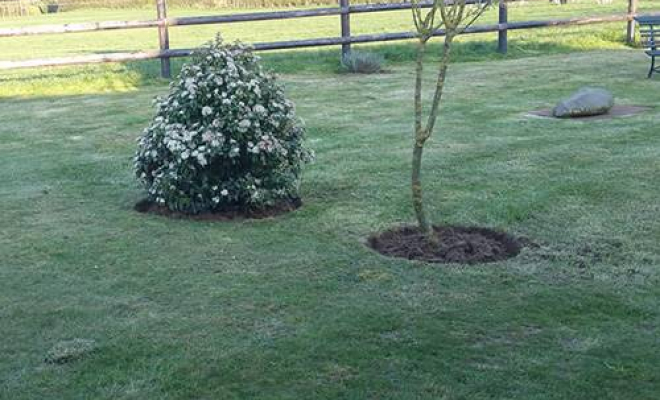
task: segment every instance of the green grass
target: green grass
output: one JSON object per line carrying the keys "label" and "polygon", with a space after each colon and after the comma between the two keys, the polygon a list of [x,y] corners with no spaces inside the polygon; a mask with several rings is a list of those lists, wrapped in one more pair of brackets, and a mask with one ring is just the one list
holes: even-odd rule
{"label": "green grass", "polygon": [[[144,61],[134,63],[10,71],[0,71],[0,97],[84,94],[135,90],[146,85],[160,84],[158,62]],[[510,31],[509,55],[503,56],[496,53],[496,33],[461,36],[455,61],[478,61],[507,58],[511,59],[577,51],[624,48],[625,22],[586,26]],[[85,54],[158,49],[157,33],[155,29],[130,30],[6,38],[0,38],[0,60],[21,60],[33,58],[62,57]],[[170,28],[171,48],[193,48],[211,40],[219,30],[228,41],[239,39],[248,43],[339,36],[338,16],[272,21]],[[580,0],[561,7],[545,1],[511,4],[509,21],[517,21],[619,14],[625,13],[627,0],[613,0],[611,4],[597,5],[594,0]],[[294,51],[264,52],[265,63],[280,73],[308,73],[335,72],[340,68],[338,47]],[[94,9],[0,20],[0,27],[9,27],[114,20],[153,19],[156,11],[151,8],[130,9]],[[409,10],[352,15],[352,33],[356,35],[375,33],[411,31],[413,27]],[[414,58],[414,48],[409,41],[397,44],[379,44],[356,46],[357,48],[382,53],[391,67]],[[172,8],[169,16],[185,16],[245,12],[254,12],[254,10],[208,10],[185,8]],[[660,0],[645,0],[640,3],[641,12],[660,11]],[[479,23],[494,23],[498,17],[494,8]],[[175,61],[175,70],[180,67],[182,60]]]}
{"label": "green grass", "polygon": [[[167,90],[160,82],[128,92],[54,95],[0,99],[0,260],[0,399],[533,399],[656,399],[660,389],[658,334],[660,327],[660,222],[657,217],[660,192],[659,80],[645,80],[647,59],[638,49],[564,54],[453,65],[437,133],[429,143],[425,161],[425,179],[431,214],[436,222],[497,227],[540,244],[509,261],[475,267],[441,266],[384,258],[363,246],[369,234],[413,220],[408,189],[411,136],[411,64],[394,64],[388,74],[359,76],[309,72],[282,76],[309,129],[309,142],[319,157],[304,175],[304,208],[277,219],[216,223],[175,220],[135,213],[131,207],[144,195],[132,176],[131,163],[135,140],[152,115],[151,98]],[[581,85],[603,85],[612,90],[621,104],[650,105],[653,111],[634,117],[589,122],[561,121],[524,117],[527,110],[549,106]],[[74,339],[95,341],[94,350],[63,366],[43,362],[53,347]]]}

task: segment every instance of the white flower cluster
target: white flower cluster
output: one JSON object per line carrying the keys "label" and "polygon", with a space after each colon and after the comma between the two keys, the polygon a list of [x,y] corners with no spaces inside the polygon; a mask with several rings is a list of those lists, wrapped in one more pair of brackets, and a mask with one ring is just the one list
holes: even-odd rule
{"label": "white flower cluster", "polygon": [[286,99],[274,76],[265,72],[250,49],[238,43],[227,46],[219,39],[196,52],[191,63],[184,66],[178,78],[170,87],[170,93],[166,98],[156,99],[157,114],[150,125],[143,132],[135,158],[136,175],[147,188],[150,199],[177,211],[195,213],[233,208],[263,208],[284,199],[297,197],[302,164],[311,159],[311,153],[303,145],[304,129],[295,115],[293,103]]}

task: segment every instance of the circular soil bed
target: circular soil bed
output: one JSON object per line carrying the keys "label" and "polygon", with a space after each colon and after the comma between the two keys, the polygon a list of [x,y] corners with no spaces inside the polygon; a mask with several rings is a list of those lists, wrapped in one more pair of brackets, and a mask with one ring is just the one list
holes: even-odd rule
{"label": "circular soil bed", "polygon": [[180,219],[188,219],[208,221],[224,221],[238,219],[262,219],[277,216],[295,210],[302,206],[302,201],[298,198],[284,201],[272,207],[260,210],[243,210],[239,208],[210,213],[189,214],[173,211],[166,207],[155,203],[147,199],[142,200],[137,203],[134,208],[138,212],[158,215]]}
{"label": "circular soil bed", "polygon": [[486,228],[474,227],[442,226],[434,226],[440,242],[436,245],[430,243],[417,227],[410,227],[406,226],[386,231],[372,236],[368,240],[369,246],[380,253],[387,256],[437,263],[452,263],[473,264],[499,261],[514,257],[519,254],[522,246],[520,242],[512,236],[505,233]]}
{"label": "circular soil bed", "polygon": [[616,105],[606,114],[584,117],[562,118],[553,117],[553,109],[549,108],[532,111],[527,114],[529,116],[547,118],[558,120],[590,120],[609,119],[617,117],[629,116],[636,115],[651,109],[650,107],[621,105]]}

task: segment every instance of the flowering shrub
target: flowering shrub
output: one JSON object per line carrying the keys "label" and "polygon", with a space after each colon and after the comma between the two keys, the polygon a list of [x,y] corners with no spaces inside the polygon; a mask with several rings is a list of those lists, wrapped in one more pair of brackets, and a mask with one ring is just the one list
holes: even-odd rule
{"label": "flowering shrub", "polygon": [[169,96],[154,100],[158,111],[150,126],[144,130],[135,159],[136,175],[147,188],[149,199],[174,211],[196,213],[229,209],[259,209],[298,197],[301,166],[311,158],[311,153],[303,146],[304,128],[295,115],[293,103],[286,99],[274,76],[264,71],[255,55],[243,44],[226,44],[218,37],[215,41],[197,51],[193,56],[192,62],[184,66],[176,81],[171,84]]}

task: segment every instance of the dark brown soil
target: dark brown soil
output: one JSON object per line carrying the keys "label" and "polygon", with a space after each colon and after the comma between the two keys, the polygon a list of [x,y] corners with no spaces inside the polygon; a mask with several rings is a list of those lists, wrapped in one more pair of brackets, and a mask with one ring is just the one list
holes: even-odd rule
{"label": "dark brown soil", "polygon": [[133,208],[139,212],[159,215],[177,219],[187,219],[207,221],[225,221],[239,219],[263,219],[278,216],[297,209],[303,205],[301,199],[297,198],[284,201],[272,207],[264,209],[247,210],[236,208],[211,213],[189,214],[173,211],[164,206],[155,203],[147,199],[140,200]]}
{"label": "dark brown soil", "polygon": [[382,254],[388,256],[437,263],[451,263],[472,264],[494,262],[514,257],[520,253],[522,245],[517,239],[505,233],[486,228],[476,227],[438,226],[434,227],[439,239],[439,243],[435,245],[430,243],[417,227],[404,226],[383,232],[370,237],[368,243],[370,247]]}
{"label": "dark brown soil", "polygon": [[651,109],[650,107],[622,105],[615,105],[608,113],[600,115],[583,117],[563,118],[557,118],[552,115],[553,109],[549,108],[532,111],[527,114],[530,116],[549,118],[559,120],[590,120],[609,119],[617,117],[636,115]]}

